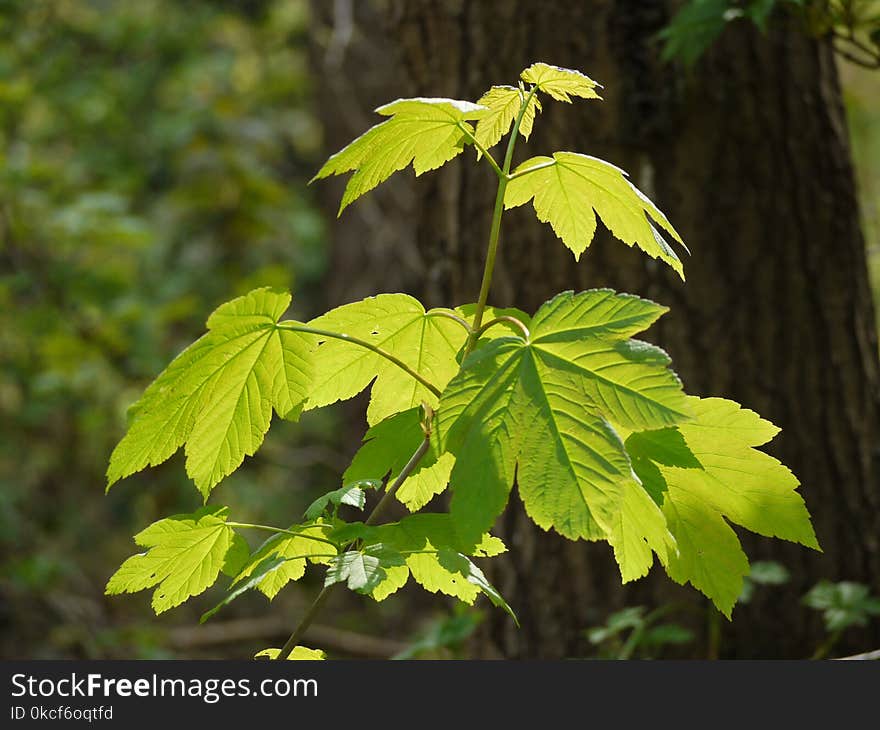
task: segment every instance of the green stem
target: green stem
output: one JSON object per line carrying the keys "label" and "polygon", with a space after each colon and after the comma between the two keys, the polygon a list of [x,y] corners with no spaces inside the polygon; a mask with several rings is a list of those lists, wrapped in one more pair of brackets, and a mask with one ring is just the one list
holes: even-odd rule
{"label": "green stem", "polygon": [[530,341],[530,332],[526,325],[518,319],[514,317],[504,315],[495,318],[482,325],[477,333],[477,339],[487,330],[493,326],[505,323],[513,325],[521,331],[525,340]]}
{"label": "green stem", "polygon": [[225,524],[231,527],[237,527],[245,529],[253,529],[272,532],[278,534],[284,534],[311,540],[327,544],[337,548],[337,544],[325,538],[319,537],[302,532],[298,532],[270,526],[257,524],[234,522],[227,521]]}
{"label": "green stem", "polygon": [[365,340],[346,334],[313,328],[291,321],[286,321],[277,325],[281,328],[293,331],[302,332],[315,335],[319,337],[337,339],[351,343],[369,350],[388,360],[403,370],[439,398],[442,391],[404,362],[392,354]]}
{"label": "green stem", "polygon": [[463,327],[467,331],[469,335],[472,331],[470,324],[463,318],[454,313],[452,310],[442,309],[433,309],[426,312],[427,316],[438,316],[450,319],[454,321]]}
{"label": "green stem", "polygon": [[522,177],[539,170],[549,168],[559,163],[554,159],[552,161],[541,163],[509,175],[508,181]]}
{"label": "green stem", "polygon": [[473,332],[469,338],[465,351],[465,357],[473,350],[478,338],[476,333],[480,330],[489,292],[491,286],[500,234],[501,221],[504,209],[504,199],[507,185],[510,179],[510,169],[520,126],[526,110],[531,102],[537,89],[534,85],[522,103],[511,132],[503,165],[502,174],[499,179],[490,231],[486,258],[479,296],[475,312],[473,324]]}
{"label": "green stem", "polygon": [[488,151],[467,128],[463,123],[459,122],[457,125],[460,130],[467,136],[470,141],[487,160],[499,178],[504,178],[506,174],[498,164],[492,155]]}
{"label": "green stem", "polygon": [[[308,628],[314,619],[320,612],[335,587],[340,584],[325,585],[305,614],[278,654],[277,660],[285,660],[299,643]],[[365,521],[365,525],[372,525],[379,519],[400,487],[416,467],[429,448],[429,439],[427,435],[421,444],[401,471],[397,478],[380,501],[373,509]],[[348,543],[341,549],[342,553],[352,543]]]}
{"label": "green stem", "polygon": [[[534,97],[537,89],[534,85],[525,98],[516,117],[508,144],[502,170],[492,157],[465,127],[460,127],[486,158],[499,177],[499,181],[489,238],[487,253],[480,293],[464,355],[468,355],[476,343],[481,326],[492,278],[499,240],[501,220],[504,208],[504,196],[519,129],[526,110]],[[396,364],[440,398],[441,392],[418,373],[394,356],[371,343],[344,334],[314,329],[291,321],[280,325],[292,330],[348,341],[366,348]],[[375,524],[385,510],[400,487],[416,467],[429,448],[429,434],[424,440],[402,470],[395,481],[364,522],[368,525]],[[308,627],[324,606],[336,584],[332,584],[323,588],[284,645],[277,656],[277,660],[285,660],[299,643]]]}
{"label": "green stem", "polygon": [[418,464],[427,452],[430,444],[429,437],[426,436],[418,448],[404,467],[392,485],[388,488],[380,501],[371,512],[365,521],[365,525],[374,525],[386,509],[405,480]]}
{"label": "green stem", "polygon": [[333,589],[338,584],[334,584],[329,585],[325,585],[305,614],[302,618],[299,624],[281,649],[276,659],[281,660],[286,660],[301,640],[304,633],[321,610],[329,597]]}

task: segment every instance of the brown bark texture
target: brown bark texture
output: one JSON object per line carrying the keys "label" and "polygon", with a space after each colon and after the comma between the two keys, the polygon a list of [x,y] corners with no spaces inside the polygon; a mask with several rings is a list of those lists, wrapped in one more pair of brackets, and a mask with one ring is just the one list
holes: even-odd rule
{"label": "brown bark texture", "polygon": [[[732,623],[721,620],[721,642],[710,639],[717,619],[695,591],[673,585],[657,565],[646,579],[622,587],[608,545],[572,543],[531,526],[515,495],[498,526],[511,551],[495,561],[490,575],[519,613],[520,629],[499,612],[490,617],[474,648],[476,657],[579,657],[591,652],[583,631],[623,606],[682,602],[682,620],[698,630],[700,641],[686,650],[691,656],[808,657],[823,636],[820,616],[800,605],[800,597],[819,579],[862,581],[880,590],[880,380],[875,323],[835,59],[827,43],[810,38],[781,16],[763,36],[746,22],[732,23],[692,72],[660,61],[656,35],[670,19],[670,3],[639,0],[344,1],[314,3],[314,62],[329,154],[377,121],[369,110],[393,98],[416,95],[476,99],[493,83],[515,83],[521,69],[537,59],[582,70],[604,85],[604,101],[546,102],[530,142],[519,146],[517,158],[565,149],[593,154],[624,168],[669,217],[693,252],[685,261],[686,285],[664,266],[600,231],[579,264],[528,206],[506,213],[491,304],[534,310],[557,291],[605,285],[654,299],[672,308],[646,337],[667,349],[689,393],[730,397],[766,416],[783,429],[768,449],[797,473],[824,553],[740,532],[750,560],[779,560],[793,573],[787,586],[759,589],[749,604],[736,607]],[[328,305],[381,291],[410,291],[432,306],[476,300],[495,186],[493,173],[466,154],[440,171],[415,180],[411,172],[401,173],[343,215],[332,231],[334,265]],[[880,621],[847,633],[836,651],[852,653],[880,646]],[[342,182],[324,187],[328,209],[335,212]]]}

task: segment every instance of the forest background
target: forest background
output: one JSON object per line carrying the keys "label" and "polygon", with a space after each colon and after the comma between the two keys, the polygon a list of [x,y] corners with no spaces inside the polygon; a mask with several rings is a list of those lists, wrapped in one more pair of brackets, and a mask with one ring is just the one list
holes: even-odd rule
{"label": "forest background", "polygon": [[[124,430],[126,409],[172,357],[201,333],[206,315],[218,304],[260,285],[292,288],[301,319],[378,290],[413,292],[438,301],[473,299],[489,203],[455,164],[418,193],[407,175],[335,225],[332,212],[339,191],[305,186],[325,157],[372,123],[371,109],[400,95],[477,98],[488,85],[509,81],[534,59],[580,68],[605,85],[606,106],[579,111],[572,123],[550,114],[548,137],[630,168],[691,244],[688,287],[681,288],[652,266],[611,255],[599,240],[579,264],[538,250],[544,231],[506,233],[517,264],[501,273],[493,303],[528,307],[562,288],[608,285],[670,303],[683,329],[657,335],[695,388],[739,399],[784,427],[777,448],[798,475],[826,554],[806,557],[753,538],[746,551],[763,565],[730,624],[659,576],[623,589],[604,549],[567,546],[508,522],[503,529],[530,550],[504,559],[494,579],[524,620],[520,631],[485,605],[463,610],[414,590],[381,604],[338,597],[311,636],[333,656],[725,656],[800,657],[880,648],[880,619],[869,614],[837,633],[802,597],[820,581],[851,581],[880,594],[880,394],[875,309],[880,296],[880,71],[846,41],[846,18],[826,27],[805,22],[801,3],[775,2],[412,2],[332,0],[145,0],[141,3],[7,0],[0,4],[0,656],[7,658],[243,657],[287,633],[318,583],[308,580],[287,589],[268,607],[262,595],[246,596],[201,628],[197,616],[217,600],[212,593],[156,619],[145,596],[104,598],[105,580],[130,552],[130,535],[162,516],[198,506],[178,457],[103,494],[106,459]],[[275,423],[262,449],[218,489],[235,514],[258,523],[273,515],[298,515],[314,497],[335,485],[363,430],[357,405],[311,413],[298,424]],[[852,38],[871,49],[875,3],[811,3],[866,12]]]}

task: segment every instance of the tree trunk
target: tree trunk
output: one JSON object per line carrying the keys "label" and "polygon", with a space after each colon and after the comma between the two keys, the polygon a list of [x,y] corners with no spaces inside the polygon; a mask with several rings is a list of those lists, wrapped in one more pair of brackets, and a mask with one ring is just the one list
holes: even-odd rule
{"label": "tree trunk", "polygon": [[[731,24],[691,74],[659,62],[655,36],[671,16],[668,3],[639,0],[465,2],[456,0],[315,3],[317,36],[328,40],[313,55],[323,78],[321,101],[330,153],[376,121],[366,112],[391,98],[420,95],[475,99],[492,83],[515,83],[520,70],[536,60],[581,69],[604,85],[604,102],[577,101],[571,106],[547,100],[527,149],[520,143],[518,158],[565,149],[597,155],[626,169],[676,226],[693,253],[685,262],[686,286],[665,267],[601,232],[579,264],[528,206],[506,213],[491,304],[534,310],[557,291],[606,285],[654,299],[672,308],[647,337],[668,350],[690,393],[731,397],[783,427],[769,449],[797,473],[824,553],[741,533],[751,560],[779,560],[793,573],[788,586],[761,589],[721,627],[720,654],[731,657],[808,657],[822,637],[821,618],[799,604],[801,595],[820,578],[856,580],[880,587],[880,381],[874,318],[835,60],[827,43],[808,38],[781,16],[765,36],[743,21]],[[347,301],[379,290],[409,290],[436,306],[476,300],[494,191],[494,175],[467,156],[414,183],[411,173],[399,174],[371,199],[355,206],[334,230],[335,272],[331,299]],[[499,527],[511,550],[494,564],[493,578],[520,615],[519,630],[500,613],[492,615],[476,649],[479,656],[556,657],[585,655],[584,630],[621,606],[684,601],[696,607],[701,638],[692,655],[718,654],[710,611],[692,589],[675,587],[656,566],[649,577],[623,588],[607,544],[571,543],[533,527],[515,496]],[[863,650],[880,645],[880,621],[869,629],[848,632],[838,651]],[[325,191],[335,210],[339,189]]]}

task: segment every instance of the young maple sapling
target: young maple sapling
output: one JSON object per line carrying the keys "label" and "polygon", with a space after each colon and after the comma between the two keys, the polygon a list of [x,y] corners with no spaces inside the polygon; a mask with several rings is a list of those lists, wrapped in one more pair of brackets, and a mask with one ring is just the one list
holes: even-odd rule
{"label": "young maple sapling", "polygon": [[[376,110],[384,119],[329,159],[315,178],[351,173],[338,212],[410,164],[417,176],[440,167],[470,147],[498,180],[481,286],[476,303],[428,310],[406,294],[382,294],[338,307],[306,323],[283,319],[291,294],[263,287],[222,305],[207,319],[207,332],[171,362],[131,409],[128,430],[109,459],[108,484],[163,461],[184,446],[187,472],[207,503],[214,487],[260,447],[274,413],[289,419],[371,389],[364,442],[340,482],[284,527],[231,521],[227,507],[212,506],[157,521],[133,538],[144,551],[128,558],[106,584],[108,595],[154,588],[152,604],[157,614],[200,594],[225,574],[231,579],[226,597],[201,618],[205,620],[247,590],[256,589],[271,599],[312,565],[325,572],[324,586],[283,647],[259,652],[271,658],[315,659],[324,653],[301,645],[302,634],[340,584],[380,602],[410,581],[470,604],[481,594],[514,617],[514,612],[473,561],[498,555],[507,549],[491,531],[516,482],[526,512],[538,526],[572,538],[609,542],[624,582],[645,576],[656,558],[675,582],[692,584],[729,617],[750,565],[730,524],[819,549],[795,476],[776,459],[757,449],[776,435],[777,427],[730,400],[687,396],[663,349],[634,338],[668,311],[652,301],[606,289],[560,293],[530,315],[515,309],[495,309],[488,304],[504,211],[528,203],[577,259],[592,242],[599,218],[618,240],[664,262],[684,278],[682,261],[666,238],[684,246],[669,220],[616,166],[582,153],[559,151],[513,164],[517,140],[527,140],[546,100],[599,99],[598,84],[580,72],[537,62],[522,72],[518,86],[494,86],[475,103],[443,98],[398,99]],[[364,510],[369,490],[385,493],[361,522],[342,519],[340,506]],[[426,504],[449,487],[449,512],[425,512]],[[390,502],[400,502],[412,513],[396,522],[384,522]],[[269,533],[266,541],[252,551],[242,531]],[[507,135],[503,159],[497,161],[491,151]]]}

